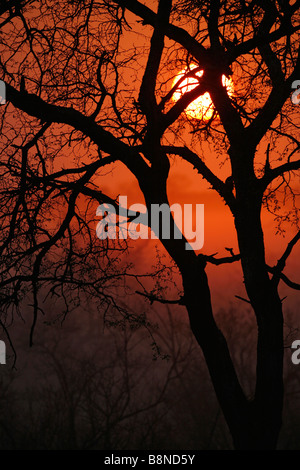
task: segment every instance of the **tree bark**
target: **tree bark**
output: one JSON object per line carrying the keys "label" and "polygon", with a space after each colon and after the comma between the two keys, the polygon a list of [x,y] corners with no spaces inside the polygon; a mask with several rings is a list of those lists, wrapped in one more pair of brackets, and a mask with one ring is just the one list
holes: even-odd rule
{"label": "tree bark", "polygon": [[[283,381],[282,377],[283,361],[283,329],[282,306],[276,287],[269,278],[265,263],[264,244],[260,218],[261,201],[252,187],[251,191],[243,185],[241,196],[237,197],[238,205],[235,220],[246,289],[257,320],[258,330],[257,355],[257,375],[255,395],[251,401],[247,400],[238,379],[229,351],[226,340],[214,320],[209,286],[203,257],[185,249],[185,239],[160,239],[164,246],[179,268],[182,276],[184,292],[184,302],[186,306],[192,331],[203,352],[217,397],[232,436],[235,448],[252,450],[275,449],[280,431],[283,397]],[[140,182],[149,212],[152,204],[168,204],[166,181],[168,171],[158,173],[152,168],[144,181]],[[174,227],[174,220],[170,212],[170,225]]]}
{"label": "tree bark", "polygon": [[278,294],[276,285],[269,278],[265,261],[263,235],[260,218],[260,208],[255,206],[252,201],[252,208],[244,204],[244,210],[239,210],[235,220],[237,231],[246,291],[248,295],[256,317],[258,330],[257,350],[256,385],[254,400],[251,405],[252,438],[243,439],[242,433],[238,438],[238,445],[247,448],[247,441],[258,449],[275,449],[282,421],[283,393],[283,320],[282,304]]}

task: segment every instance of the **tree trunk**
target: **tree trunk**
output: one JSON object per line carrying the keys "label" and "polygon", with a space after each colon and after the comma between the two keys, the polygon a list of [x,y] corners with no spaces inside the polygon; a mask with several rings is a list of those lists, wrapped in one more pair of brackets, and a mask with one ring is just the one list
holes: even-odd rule
{"label": "tree trunk", "polygon": [[[236,225],[246,290],[256,317],[258,329],[257,352],[256,383],[255,396],[251,406],[251,419],[253,431],[253,438],[248,440],[253,442],[254,449],[275,449],[282,421],[283,392],[283,319],[282,304],[277,291],[277,287],[270,279],[266,268],[263,235],[260,217],[260,204],[252,200],[249,206],[244,200],[243,209],[238,210],[235,221]],[[247,448],[247,440],[242,435],[238,438],[240,446]]]}
{"label": "tree trunk", "polygon": [[[184,300],[188,313],[192,331],[203,352],[217,397],[233,438],[235,449],[275,449],[281,425],[281,419],[283,395],[282,371],[283,357],[283,331],[282,306],[276,288],[269,279],[265,264],[263,238],[260,221],[260,204],[252,199],[246,211],[248,196],[240,205],[239,215],[235,219],[247,293],[257,318],[258,330],[257,357],[257,378],[255,396],[252,401],[247,400],[238,380],[225,338],[215,322],[212,309],[210,291],[205,270],[205,260],[193,252],[185,249],[186,239],[161,239],[162,243],[181,271],[184,291]],[[152,204],[168,204],[165,182],[161,176],[156,173],[141,184],[149,211]],[[174,221],[170,212],[170,224],[174,227]]]}
{"label": "tree trunk", "polygon": [[[203,297],[199,296],[199,286],[191,286],[192,280],[184,279],[185,289],[185,300],[189,315],[192,331],[203,351],[216,394],[233,439],[234,447],[238,449],[267,450],[276,448],[279,433],[281,426],[282,398],[283,394],[282,377],[282,322],[274,322],[265,328],[260,327],[258,331],[257,370],[257,380],[255,396],[252,401],[247,401],[240,386],[228,349],[225,338],[214,322],[213,317],[209,320],[206,314],[207,305],[203,302]],[[267,301],[269,306],[273,300],[273,313],[279,305],[275,295]],[[195,285],[199,282],[199,276],[193,276]]]}

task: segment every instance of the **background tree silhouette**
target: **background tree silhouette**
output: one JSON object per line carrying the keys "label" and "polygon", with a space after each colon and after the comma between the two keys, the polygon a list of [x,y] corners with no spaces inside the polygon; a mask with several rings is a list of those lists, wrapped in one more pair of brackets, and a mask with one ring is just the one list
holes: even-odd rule
{"label": "background tree silhouette", "polygon": [[[19,313],[22,300],[32,299],[33,317],[30,339],[32,344],[35,325],[42,310],[39,294],[55,296],[65,304],[57,309],[64,315],[85,298],[92,299],[107,310],[106,321],[113,323],[128,321],[148,327],[147,318],[127,309],[118,299],[122,281],[126,278],[126,289],[144,281],[144,294],[149,300],[186,306],[193,334],[203,351],[216,394],[237,449],[275,449],[280,429],[283,397],[283,309],[278,287],[281,280],[294,289],[300,287],[283,273],[286,262],[299,238],[297,187],[299,114],[289,99],[293,83],[300,76],[299,37],[299,2],[277,1],[153,1],[147,6],[135,0],[88,1],[78,0],[61,3],[52,1],[4,2],[1,24],[1,70],[6,86],[8,104],[3,108],[1,131],[1,282],[2,326],[6,328],[15,312]],[[182,159],[193,167],[221,197],[232,212],[240,253],[220,258],[185,249],[186,240],[174,238],[174,221],[170,210],[171,240],[157,234],[172,263],[157,267],[157,273],[166,280],[178,268],[182,282],[182,295],[170,300],[161,288],[147,293],[147,278],[156,274],[148,271],[140,276],[120,262],[120,255],[127,247],[121,243],[98,242],[95,235],[95,203],[109,202],[117,207],[117,201],[102,191],[100,181],[113,163],[121,163],[136,179],[149,211],[152,204],[169,204],[167,189],[171,157]],[[219,265],[241,261],[245,286],[258,326],[255,396],[247,397],[239,382],[225,338],[215,322],[206,270],[207,263]],[[263,205],[273,212],[282,231],[284,222],[293,224],[294,233],[276,266],[267,266],[261,216]],[[191,72],[195,65],[204,72],[197,85],[175,102],[172,98],[179,83],[174,85],[174,76],[183,69]],[[209,91],[215,111],[209,121],[190,119],[185,111],[189,103]],[[211,143],[217,153],[228,159],[230,174],[214,171],[205,157],[205,142]],[[231,97],[222,83],[222,75],[232,78],[236,88]]]}

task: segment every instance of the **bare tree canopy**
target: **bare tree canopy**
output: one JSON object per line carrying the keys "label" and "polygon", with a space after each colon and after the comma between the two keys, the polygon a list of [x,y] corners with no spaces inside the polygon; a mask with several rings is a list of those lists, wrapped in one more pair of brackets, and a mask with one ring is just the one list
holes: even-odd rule
{"label": "bare tree canopy", "polygon": [[[299,108],[290,98],[300,79],[300,1],[244,0],[197,1],[75,0],[60,2],[53,0],[6,0],[0,5],[1,79],[5,82],[7,103],[1,107],[1,289],[2,325],[5,330],[24,299],[31,298],[33,317],[30,339],[32,343],[36,323],[43,312],[38,293],[59,297],[64,303],[59,313],[63,316],[85,296],[110,313],[110,318],[123,318],[147,326],[147,319],[118,301],[118,293],[132,282],[145,287],[135,288],[151,302],[184,305],[194,337],[202,349],[216,394],[237,449],[275,449],[280,431],[283,399],[283,304],[278,292],[279,282],[299,291],[300,285],[284,273],[286,263],[300,237],[299,224]],[[186,236],[177,237],[173,214],[170,210],[165,213],[172,230],[168,239],[159,230],[156,234],[172,263],[156,267],[156,275],[171,276],[175,268],[181,275],[182,293],[174,299],[165,291],[147,291],[144,277],[156,276],[148,270],[138,274],[119,257],[128,247],[124,241],[98,240],[95,233],[96,206],[106,202],[118,208],[118,201],[108,193],[105,178],[115,165],[122,165],[125,177],[130,174],[137,183],[149,213],[154,204],[170,206],[167,188],[171,160],[176,158],[195,168],[200,187],[204,180],[223,200],[233,216],[239,254],[228,248],[228,256],[220,257],[186,248]],[[239,381],[225,338],[215,322],[206,267],[210,264],[219,265],[240,263],[247,296],[257,322],[257,358],[255,394],[248,398]],[[273,213],[278,231],[289,227],[289,237],[286,248],[275,266],[268,266],[261,217],[262,207]],[[189,106],[208,92],[211,101],[210,112],[191,115]],[[228,174],[216,165],[218,157],[230,169]],[[148,226],[155,229],[151,217]]]}

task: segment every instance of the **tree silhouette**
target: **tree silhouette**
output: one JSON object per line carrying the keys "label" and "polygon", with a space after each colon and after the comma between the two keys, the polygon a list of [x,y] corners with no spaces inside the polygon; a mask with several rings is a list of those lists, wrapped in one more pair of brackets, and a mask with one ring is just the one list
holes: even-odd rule
{"label": "tree silhouette", "polygon": [[[53,1],[43,0],[28,2],[6,2],[7,9],[1,22],[1,67],[8,102],[4,109],[2,122],[1,193],[1,301],[4,313],[2,323],[5,328],[12,308],[18,310],[21,299],[32,297],[34,316],[31,339],[40,310],[38,291],[44,289],[64,300],[66,314],[70,303],[80,303],[83,293],[132,319],[116,301],[114,288],[123,276],[138,279],[119,263],[119,251],[127,248],[121,244],[95,243],[92,209],[92,202],[118,204],[99,187],[97,176],[115,162],[122,163],[137,181],[149,212],[153,204],[169,204],[167,189],[171,157],[179,157],[192,166],[222,198],[233,214],[240,253],[221,258],[186,250],[186,239],[176,237],[172,212],[167,213],[171,227],[170,240],[157,233],[164,248],[178,269],[182,279],[183,295],[176,301],[152,293],[145,294],[151,302],[178,303],[186,307],[192,331],[204,354],[214,388],[237,449],[274,449],[281,426],[283,394],[283,306],[277,289],[281,280],[292,288],[300,288],[283,273],[286,262],[299,238],[296,176],[300,163],[297,159],[299,115],[290,100],[293,84],[300,76],[299,35],[299,2],[262,0],[258,1],[171,1],[149,2],[149,7],[136,0],[71,0],[63,4]],[[218,265],[241,261],[245,286],[258,326],[255,395],[248,400],[239,382],[224,336],[215,322],[206,270],[207,263]],[[261,216],[263,205],[274,213],[280,230],[283,222],[293,223],[296,231],[276,266],[267,266]],[[212,170],[199,145],[205,139],[230,160],[231,175],[224,175]],[[208,91],[215,110],[208,120],[190,119],[185,111],[189,104]],[[175,102],[172,98],[182,81],[173,82],[180,69],[199,82]],[[222,81],[223,75],[234,80],[235,91],[231,97]],[[282,204],[289,198],[293,200],[289,210],[281,213]],[[137,316],[134,321],[147,324],[145,318]],[[197,78],[194,66],[204,74]]]}

